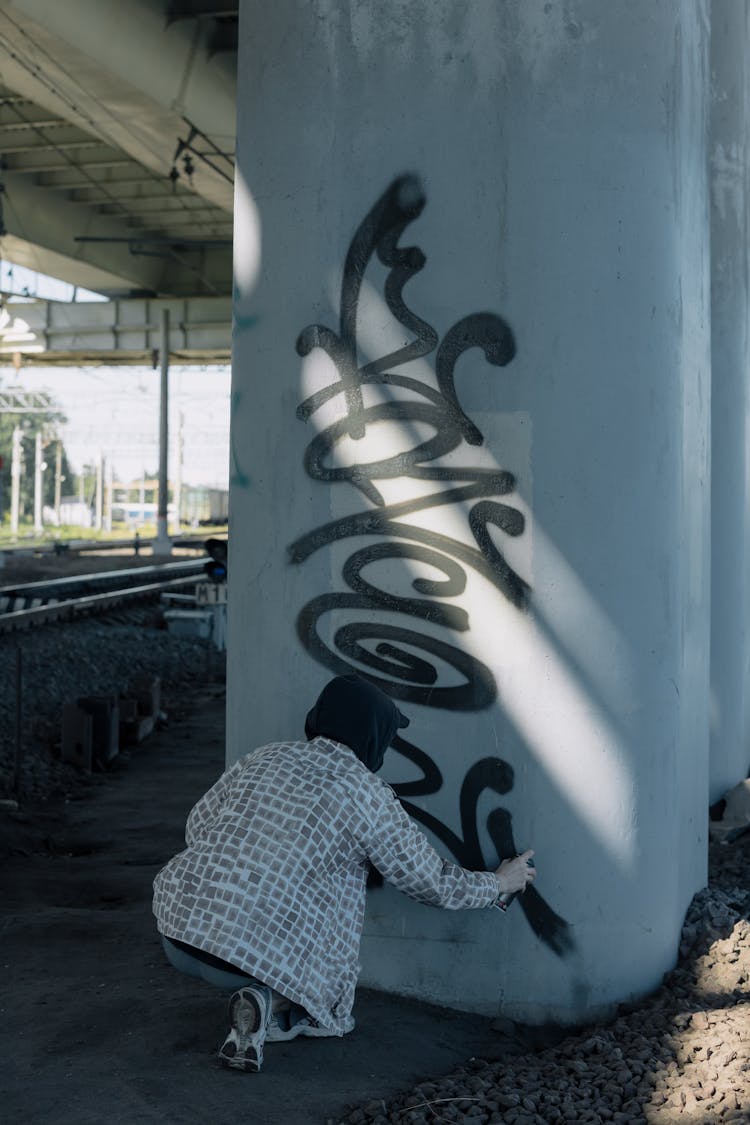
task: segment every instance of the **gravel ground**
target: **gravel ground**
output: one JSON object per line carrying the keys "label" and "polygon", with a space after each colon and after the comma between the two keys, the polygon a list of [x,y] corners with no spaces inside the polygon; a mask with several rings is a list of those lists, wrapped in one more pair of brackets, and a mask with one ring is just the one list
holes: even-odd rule
{"label": "gravel ground", "polygon": [[508,1030],[510,1058],[492,1062],[474,1058],[450,1075],[425,1082],[390,1101],[373,1101],[357,1108],[341,1120],[341,1125],[460,1121],[514,1125],[552,1125],[571,1121],[584,1125],[719,1125],[750,1122],[750,835],[746,835],[731,845],[711,845],[709,886],[694,897],[683,928],[679,963],[653,995],[639,1005],[623,1007],[613,1023],[583,1029],[542,1050],[523,1050],[524,1029]]}
{"label": "gravel ground", "polygon": [[62,623],[42,626],[16,633],[0,635],[0,661],[6,673],[0,678],[0,799],[13,796],[16,743],[16,704],[15,673],[17,649],[22,653],[22,740],[21,799],[39,802],[59,793],[75,793],[88,785],[87,777],[60,759],[62,705],[83,695],[126,694],[134,677],[141,674],[158,675],[162,681],[162,709],[167,715],[192,685],[224,674],[224,657],[200,640],[173,635],[164,628],[159,608],[152,606],[119,611],[110,615],[82,620],[73,626]]}
{"label": "gravel ground", "polygon": [[[498,1035],[507,1037],[508,1053],[500,1062],[472,1059],[450,1075],[429,1080],[387,1102],[378,1100],[352,1109],[340,1125],[461,1121],[534,1125],[576,1122],[586,1125],[716,1125],[750,1121],[750,833],[730,845],[711,844],[709,886],[693,899],[683,930],[679,962],[658,991],[637,1006],[623,1007],[612,1023],[584,1028],[537,1049],[532,1032],[498,1021]],[[86,777],[59,760],[60,718],[63,703],[80,695],[124,691],[136,672],[162,676],[166,712],[198,682],[223,675],[223,658],[200,641],[174,636],[161,628],[157,609],[147,608],[63,626],[48,626],[0,638],[0,657],[7,672],[0,680],[0,797],[12,794],[15,717],[14,661],[17,645],[23,650],[24,759],[21,792],[25,799],[38,801],[61,791],[70,794],[87,785]]]}

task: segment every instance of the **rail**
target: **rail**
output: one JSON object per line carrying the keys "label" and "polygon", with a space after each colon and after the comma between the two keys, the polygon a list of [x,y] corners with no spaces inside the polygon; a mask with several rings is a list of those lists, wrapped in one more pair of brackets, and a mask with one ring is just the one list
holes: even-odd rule
{"label": "rail", "polygon": [[143,584],[144,579],[152,580],[202,575],[207,559],[200,558],[167,563],[67,576],[55,579],[43,579],[29,583],[15,584],[0,587],[0,614],[15,609],[33,608],[41,602],[93,592],[104,592],[108,589],[122,589],[128,586]]}
{"label": "rail", "polygon": [[[150,567],[122,572],[110,572],[103,575],[77,576],[75,582],[92,585],[92,580],[112,578],[113,573],[130,577],[160,576],[157,580],[99,592],[78,594],[60,599],[49,593],[51,582],[28,584],[24,587],[5,588],[9,592],[18,593],[32,586],[44,588],[48,591],[46,604],[36,604],[19,609],[12,609],[0,614],[0,633],[6,633],[36,625],[71,619],[80,616],[109,610],[130,601],[152,598],[167,592],[193,585],[200,580],[203,571],[202,563],[169,564],[165,567]],[[190,565],[193,571],[175,576],[173,568],[180,567],[184,569]],[[56,580],[71,585],[74,579]],[[44,601],[44,596],[32,599],[37,602]]]}

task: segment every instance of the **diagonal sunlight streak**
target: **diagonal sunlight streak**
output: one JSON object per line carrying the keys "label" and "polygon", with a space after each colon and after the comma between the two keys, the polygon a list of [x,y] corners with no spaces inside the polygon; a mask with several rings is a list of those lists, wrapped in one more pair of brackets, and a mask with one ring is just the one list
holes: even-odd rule
{"label": "diagonal sunlight streak", "polygon": [[[487,662],[487,654],[497,650],[498,634],[502,635],[503,652],[511,653],[512,668],[494,668],[498,681],[500,703],[531,751],[583,822],[624,872],[632,868],[635,857],[634,822],[635,818],[634,781],[623,741],[599,701],[587,690],[543,632],[534,616],[533,582],[529,612],[521,614],[485,582],[476,590],[469,584],[461,602],[469,614],[470,628],[461,638],[462,647]],[[456,538],[466,538],[466,512],[455,508],[439,511],[440,530]],[[587,599],[581,598],[578,604],[581,614],[588,613]],[[534,691],[527,690],[529,684],[539,685]]]}
{"label": "diagonal sunlight streak", "polygon": [[[613,676],[586,655],[592,651],[617,653],[616,668],[630,668],[622,636],[540,529],[526,500],[515,491],[503,498],[526,517],[525,531],[515,539],[492,527],[492,538],[513,569],[531,585],[530,608],[521,611],[485,578],[469,569],[465,588],[459,595],[432,594],[468,613],[468,628],[450,642],[492,670],[499,690],[499,704],[572,809],[622,871],[632,869],[635,857],[635,787],[624,735],[617,728],[615,716],[629,709],[629,676]],[[435,435],[431,422],[390,418],[368,422],[363,438],[344,437],[329,452],[328,466],[372,465],[415,448]],[[308,419],[319,433],[345,418],[347,410],[336,364],[318,347],[303,358],[301,380],[305,399],[327,387],[337,389]],[[446,536],[476,553],[468,518],[472,503],[456,500],[394,518],[409,540],[409,526]],[[362,283],[362,300],[368,304],[357,339],[364,350],[377,355],[404,344],[403,329],[394,331],[390,309],[371,285]],[[530,488],[530,465],[499,464],[487,443],[474,447],[464,441],[449,454],[430,460],[430,466],[521,474]],[[545,622],[535,616],[533,557],[539,551],[554,555],[561,583]],[[408,466],[402,476],[376,479],[385,507],[438,493],[447,486],[409,476]],[[357,488],[329,489],[331,512],[337,515],[378,509]],[[365,402],[415,402],[414,392],[402,387],[361,385]],[[430,389],[437,385],[431,364],[422,357],[403,364],[400,370]],[[499,412],[481,415],[486,427],[512,426],[519,416]],[[575,631],[590,637],[593,630],[601,643],[583,648],[570,634]],[[421,633],[437,638],[444,627],[426,619],[420,622]],[[424,574],[424,564],[400,560],[412,573],[412,584]],[[408,651],[408,640],[398,644]],[[530,462],[530,443],[525,454]]]}

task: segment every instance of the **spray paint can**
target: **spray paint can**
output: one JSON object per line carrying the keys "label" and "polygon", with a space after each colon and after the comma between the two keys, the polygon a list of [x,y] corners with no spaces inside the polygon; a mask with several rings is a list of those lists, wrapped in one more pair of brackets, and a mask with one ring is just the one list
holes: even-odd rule
{"label": "spray paint can", "polygon": [[[496,901],[495,905],[505,912],[509,906],[518,895],[520,892],[502,892]],[[532,858],[528,858],[526,862],[528,867],[536,867]]]}

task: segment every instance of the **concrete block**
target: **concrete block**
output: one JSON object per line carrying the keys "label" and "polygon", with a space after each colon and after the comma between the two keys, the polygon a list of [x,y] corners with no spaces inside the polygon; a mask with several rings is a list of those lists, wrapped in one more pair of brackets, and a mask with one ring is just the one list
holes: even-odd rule
{"label": "concrete block", "polygon": [[90,773],[92,768],[93,720],[92,715],[83,710],[75,701],[64,704],[62,718],[62,760]]}
{"label": "concrete block", "polygon": [[103,695],[101,696],[87,696],[79,698],[78,706],[92,718],[92,754],[94,764],[104,767],[119,753],[119,709],[116,695]]}
{"label": "concrete block", "polygon": [[164,617],[167,623],[169,631],[177,635],[196,637],[207,640],[211,635],[212,629],[212,615],[209,610],[169,610],[164,613]]}
{"label": "concrete block", "polygon": [[123,748],[136,745],[143,741],[153,731],[156,719],[155,715],[136,715],[135,718],[120,722],[120,741]]}
{"label": "concrete block", "polygon": [[157,716],[161,708],[161,681],[159,676],[143,675],[137,677],[130,683],[129,693],[136,698],[138,714],[142,716]]}
{"label": "concrete block", "polygon": [[121,695],[118,700],[120,725],[133,722],[138,718],[138,700],[133,696],[123,696]]}

